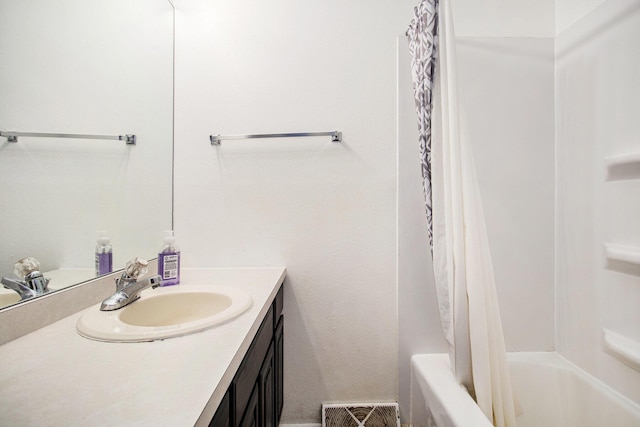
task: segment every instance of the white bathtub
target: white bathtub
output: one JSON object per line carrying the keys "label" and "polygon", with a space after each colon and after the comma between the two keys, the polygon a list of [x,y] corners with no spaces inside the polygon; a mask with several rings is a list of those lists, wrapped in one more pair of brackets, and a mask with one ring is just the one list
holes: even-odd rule
{"label": "white bathtub", "polygon": [[[619,394],[555,353],[510,353],[508,359],[511,369],[512,385],[523,412],[518,418],[518,427],[640,427],[640,406]],[[491,424],[464,389],[455,382],[447,354],[423,354],[412,356],[412,377],[411,426],[416,427],[491,427]]]}

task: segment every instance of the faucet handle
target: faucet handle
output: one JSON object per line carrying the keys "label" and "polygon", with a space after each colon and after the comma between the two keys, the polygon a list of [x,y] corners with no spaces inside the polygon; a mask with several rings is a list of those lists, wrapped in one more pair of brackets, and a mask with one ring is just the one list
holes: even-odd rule
{"label": "faucet handle", "polygon": [[135,257],[127,262],[124,270],[121,277],[115,279],[116,286],[116,290],[119,291],[123,289],[127,284],[136,282],[138,278],[144,276],[148,271],[148,261],[139,257]]}
{"label": "faucet handle", "polygon": [[40,263],[36,258],[32,257],[26,257],[17,261],[14,265],[14,274],[21,279],[23,279],[30,274],[34,272],[38,272],[40,269]]}
{"label": "faucet handle", "polygon": [[48,284],[50,279],[44,277],[40,271],[40,264],[38,260],[32,257],[26,257],[17,261],[14,265],[14,274],[24,281],[24,284],[38,294],[42,294],[48,292]]}
{"label": "faucet handle", "polygon": [[145,275],[148,271],[148,261],[139,257],[135,257],[126,263],[125,269],[123,275],[127,275],[127,278],[136,280],[140,277]]}

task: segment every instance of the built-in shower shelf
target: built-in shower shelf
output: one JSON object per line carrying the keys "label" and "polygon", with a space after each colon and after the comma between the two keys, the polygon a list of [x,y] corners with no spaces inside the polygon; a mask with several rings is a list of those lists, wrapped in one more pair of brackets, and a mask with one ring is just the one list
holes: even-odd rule
{"label": "built-in shower shelf", "polygon": [[608,174],[608,178],[613,180],[624,179],[629,179],[640,178],[640,152],[630,153],[620,155],[610,156],[604,159]]}
{"label": "built-in shower shelf", "polygon": [[635,265],[640,266],[640,248],[627,246],[617,244],[605,243],[605,255],[608,260],[626,263]]}
{"label": "built-in shower shelf", "polygon": [[604,339],[604,347],[607,352],[622,362],[634,369],[640,372],[640,343],[603,327]]}

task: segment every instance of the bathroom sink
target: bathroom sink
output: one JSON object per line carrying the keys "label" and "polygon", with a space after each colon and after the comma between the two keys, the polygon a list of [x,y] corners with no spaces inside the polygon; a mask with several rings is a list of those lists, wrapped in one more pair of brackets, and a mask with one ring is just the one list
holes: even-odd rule
{"label": "bathroom sink", "polygon": [[245,291],[231,287],[181,284],[176,286],[144,290],[140,299],[118,310],[112,311],[99,311],[100,304],[87,309],[78,320],[76,328],[80,335],[94,340],[114,342],[136,342],[160,340],[189,334],[211,328],[229,321],[247,310],[252,304],[251,296]]}

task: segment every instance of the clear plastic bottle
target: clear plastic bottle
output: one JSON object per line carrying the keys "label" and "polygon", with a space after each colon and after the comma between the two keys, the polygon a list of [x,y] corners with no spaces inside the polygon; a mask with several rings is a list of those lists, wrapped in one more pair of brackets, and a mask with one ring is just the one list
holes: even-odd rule
{"label": "clear plastic bottle", "polygon": [[106,233],[102,232],[100,237],[99,237],[95,251],[95,268],[96,276],[104,275],[113,271],[113,261],[112,246],[110,242],[110,238],[106,236]]}
{"label": "clear plastic bottle", "polygon": [[158,254],[158,273],[162,278],[162,286],[166,286],[175,285],[180,283],[180,249],[176,246],[174,232],[171,230],[167,230],[165,236],[163,245]]}

